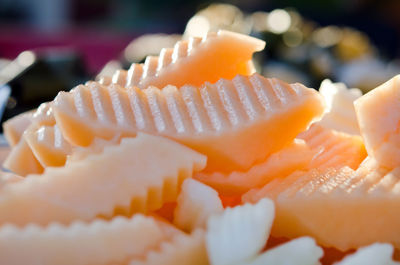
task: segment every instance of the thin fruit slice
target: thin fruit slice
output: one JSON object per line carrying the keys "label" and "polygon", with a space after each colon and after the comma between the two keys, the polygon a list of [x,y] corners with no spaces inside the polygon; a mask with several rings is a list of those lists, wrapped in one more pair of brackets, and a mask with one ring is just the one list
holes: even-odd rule
{"label": "thin fruit slice", "polygon": [[5,225],[0,230],[0,263],[10,265],[32,264],[33,265],[80,265],[95,264],[99,265],[120,264],[124,261],[136,257],[140,257],[145,252],[157,247],[166,237],[162,228],[153,218],[144,216],[138,214],[129,219],[122,217],[117,217],[110,221],[100,220],[96,220],[92,223],[75,222],[69,226],[65,226],[55,223],[53,223],[44,228],[31,224],[23,228],[18,228],[12,225]]}
{"label": "thin fruit slice", "polygon": [[129,265],[199,265],[209,265],[205,244],[205,232],[201,230],[195,230],[191,235],[183,234],[179,234],[175,236],[169,241],[164,241],[161,245],[158,250],[149,252],[144,259],[135,259],[130,262]]}
{"label": "thin fruit slice", "polygon": [[222,79],[215,84],[207,83],[200,88],[185,86],[179,89],[170,85],[162,90],[152,87],[142,90],[135,88],[123,89],[115,84],[107,87],[93,82],[86,86],[79,86],[69,93],[61,92],[55,99],[54,111],[58,125],[68,141],[76,145],[88,146],[95,137],[110,139],[117,133],[124,135],[134,135],[139,131],[166,136],[186,145],[208,156],[207,172],[229,172],[236,170],[247,170],[255,163],[263,161],[271,154],[292,141],[298,133],[306,129],[310,122],[323,113],[323,101],[318,93],[299,84],[290,85],[276,79],[268,79],[255,74],[249,77],[238,75],[231,81]]}
{"label": "thin fruit slice", "polygon": [[358,249],[356,253],[347,256],[341,261],[334,265],[378,265],[376,264],[385,265],[391,265],[400,264],[400,263],[393,261],[392,257],[394,252],[393,246],[389,244],[380,243],[377,243]]}
{"label": "thin fruit slice", "polygon": [[32,116],[33,116],[34,111],[29,111],[22,113],[4,122],[2,126],[3,126],[3,131],[4,135],[7,140],[8,144],[12,147],[14,147],[19,141],[22,136],[22,135],[26,128],[30,125],[33,118]]}
{"label": "thin fruit slice", "polygon": [[373,157],[384,166],[391,168],[400,166],[400,112],[399,108],[400,96],[400,75],[398,75],[385,83],[374,89],[355,101],[355,107],[361,132],[368,154]]}
{"label": "thin fruit slice", "polygon": [[159,209],[164,202],[170,202],[176,200],[178,190],[183,180],[191,176],[193,171],[198,171],[204,168],[206,161],[205,157],[186,147],[165,138],[139,133],[136,138],[124,138],[119,145],[113,145],[105,147],[103,152],[89,156],[82,160],[68,162],[65,167],[47,168],[41,176],[29,175],[24,181],[7,185],[0,194],[0,223],[13,223],[17,225],[24,225],[31,223],[45,225],[51,222],[69,223],[74,220],[91,220],[99,215],[109,217],[114,214],[128,214],[139,211],[144,212]]}
{"label": "thin fruit slice", "polygon": [[37,159],[43,167],[47,167],[51,166],[53,167],[62,166],[65,164],[67,156],[71,153],[71,145],[67,142],[66,142],[59,129],[57,125],[51,126],[42,126],[37,129],[35,128],[26,130],[23,136]]}
{"label": "thin fruit slice", "polygon": [[272,187],[266,197],[275,197],[276,207],[276,217],[272,231],[272,236],[293,238],[306,235],[314,237],[321,246],[332,247],[345,251],[367,245],[377,241],[392,243],[396,248],[400,248],[400,232],[392,227],[400,226],[400,217],[396,211],[400,206],[400,168],[389,171],[372,160],[368,159],[355,171],[347,167],[340,169],[332,169],[322,172],[316,170],[300,175],[293,181],[275,183],[275,188],[280,189],[280,193],[276,195]]}
{"label": "thin fruit slice", "polygon": [[177,200],[177,206],[174,213],[174,224],[178,227],[186,231],[191,231],[197,228],[205,228],[208,219],[211,215],[223,212],[222,203],[216,191],[210,187],[195,180],[191,179],[188,179],[183,182],[181,190]]}
{"label": "thin fruit slice", "polygon": [[309,145],[311,149],[317,153],[311,161],[309,167],[311,169],[319,169],[321,170],[329,168],[340,168],[346,166],[355,169],[359,166],[362,161],[366,158],[367,154],[361,137],[357,135],[352,135],[326,128],[325,128],[317,123],[312,125],[311,125],[309,129],[298,136],[299,139],[303,139]]}
{"label": "thin fruit slice", "polygon": [[354,106],[354,101],[358,98],[362,96],[362,92],[356,88],[347,88],[345,84],[341,83],[332,83],[329,79],[325,79],[321,84],[319,91],[324,98],[327,105],[327,112],[319,122],[319,124],[325,127],[350,134],[360,135],[360,132]]}
{"label": "thin fruit slice", "polygon": [[[43,172],[43,167],[38,160],[28,144],[24,138],[14,136],[15,140],[17,140],[18,137],[18,141],[9,154],[4,162],[3,166],[7,169],[12,171],[17,174],[23,176],[30,174],[38,174]],[[24,130],[33,130],[39,126],[46,125],[51,126],[55,124],[55,120],[52,111],[51,107],[52,103],[42,103],[37,110],[33,112],[28,124],[24,124],[28,127]],[[10,120],[10,124],[12,125],[14,121]],[[6,130],[12,130],[11,127]],[[9,136],[11,140],[13,136]],[[29,121],[24,121],[27,123]],[[8,134],[12,134],[11,132]]]}
{"label": "thin fruit slice", "polygon": [[302,238],[295,239],[269,250],[259,255],[254,259],[252,261],[239,264],[246,265],[286,265],[290,264],[303,265],[315,265],[319,264],[319,260],[323,255],[323,250],[315,244],[315,240],[309,237],[300,237]]}
{"label": "thin fruit slice", "polygon": [[213,265],[224,265],[241,264],[255,257],[263,248],[267,242],[274,217],[274,205],[272,201],[267,199],[263,199],[254,205],[247,204],[231,208],[227,208],[222,214],[212,216],[208,221],[208,229],[206,235],[206,245],[210,262]]}
{"label": "thin fruit slice", "polygon": [[249,36],[227,31],[221,30],[217,33],[211,32],[203,38],[191,37],[190,39],[177,42],[174,48],[164,48],[158,57],[154,56],[148,56],[143,64],[132,64],[131,68],[127,72],[122,70],[117,71],[113,77],[112,82],[125,87],[136,86],[142,89],[152,86],[162,88],[168,85],[181,86],[188,85],[199,86],[206,82],[217,82],[220,78],[231,79],[238,74],[247,75],[253,74],[255,70],[251,62],[253,53],[264,49],[265,45],[264,41]]}
{"label": "thin fruit slice", "polygon": [[41,174],[44,170],[41,164],[36,158],[33,153],[26,141],[22,138],[17,144],[17,145],[13,147],[5,160],[3,164],[3,167],[19,175],[24,176],[31,174]]}
{"label": "thin fruit slice", "polygon": [[279,151],[269,156],[264,162],[255,165],[245,172],[236,171],[229,173],[222,173],[218,172],[210,173],[200,172],[195,175],[194,178],[216,189],[221,194],[225,196],[233,196],[242,194],[254,188],[259,188],[263,186],[267,183],[276,178],[285,177],[297,170],[306,169],[315,154],[303,140],[296,139],[293,143]]}

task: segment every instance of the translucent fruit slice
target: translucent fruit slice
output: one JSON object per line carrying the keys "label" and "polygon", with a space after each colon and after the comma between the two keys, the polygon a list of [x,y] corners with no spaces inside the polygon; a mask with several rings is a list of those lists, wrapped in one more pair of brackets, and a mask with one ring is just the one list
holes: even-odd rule
{"label": "translucent fruit slice", "polygon": [[45,228],[30,224],[23,228],[18,228],[12,225],[4,225],[0,230],[0,264],[15,265],[27,264],[42,265],[79,265],[96,264],[100,265],[121,264],[128,259],[139,257],[144,253],[156,247],[167,238],[161,226],[152,218],[138,214],[129,219],[122,217],[117,217],[110,221],[96,220],[91,223],[75,222],[68,226],[63,226],[54,222]]}
{"label": "translucent fruit slice", "polygon": [[[396,211],[400,206],[400,167],[390,171],[380,166],[375,162],[367,160],[355,171],[347,167],[340,169],[331,169],[324,172],[312,171],[306,174],[299,175],[292,181],[288,181],[277,179],[275,184],[271,183],[266,185],[275,185],[266,196],[270,198],[275,196],[276,208],[276,217],[272,231],[273,236],[293,238],[306,235],[314,237],[321,246],[337,248],[342,251],[353,249],[376,242],[385,242],[392,243],[396,248],[400,248],[400,231],[392,228],[400,226],[400,217]],[[277,196],[276,189],[281,189]]]}
{"label": "translucent fruit slice", "polygon": [[357,168],[367,155],[362,138],[357,135],[351,135],[343,132],[339,132],[331,129],[325,128],[318,123],[317,123],[310,126],[308,130],[299,134],[298,138],[305,140],[305,141],[313,151],[317,153],[311,161],[309,167],[311,169],[318,169],[323,170],[331,167],[336,168],[347,166],[353,169]]}
{"label": "translucent fruit slice", "polygon": [[56,97],[54,109],[57,124],[68,141],[76,145],[87,146],[96,137],[111,138],[117,133],[124,135],[134,135],[139,131],[166,136],[186,145],[208,156],[207,171],[212,172],[216,171],[229,172],[236,170],[246,170],[254,164],[263,161],[271,154],[292,141],[298,133],[306,129],[309,123],[323,113],[323,101],[318,93],[299,84],[290,85],[276,79],[268,79],[255,74],[249,77],[238,75],[232,80],[221,79],[215,84],[207,83],[199,88],[191,86],[185,86],[178,89],[172,86],[166,87],[162,90],[152,87],[142,90],[135,88],[124,89],[116,85],[104,86],[93,82],[86,86],[79,86],[69,93],[62,92]]}
{"label": "translucent fruit slice", "polygon": [[40,163],[36,158],[33,153],[26,141],[22,138],[11,150],[7,157],[3,163],[3,167],[21,176],[25,176],[29,174],[41,174],[44,169]]}
{"label": "translucent fruit slice", "polygon": [[133,64],[128,71],[119,70],[113,75],[112,82],[120,85],[124,87],[136,86],[142,89],[152,86],[162,88],[168,85],[173,85],[179,87],[185,85],[201,86],[205,81],[213,83],[217,82],[220,78],[231,79],[238,74],[247,75],[253,74],[255,71],[251,61],[253,53],[264,49],[265,45],[264,41],[249,36],[227,31],[221,30],[216,33],[211,32],[203,38],[192,37],[188,40],[184,40],[177,42],[174,48],[163,48],[159,56],[148,56],[143,64]]}
{"label": "translucent fruit slice", "polygon": [[31,175],[26,177],[24,181],[7,185],[0,194],[0,223],[13,223],[17,225],[23,225],[33,223],[45,225],[51,222],[69,223],[74,220],[91,220],[99,215],[109,217],[115,214],[129,214],[133,212],[144,212],[159,209],[164,202],[170,202],[176,200],[178,190],[183,180],[191,176],[193,171],[198,171],[204,168],[206,161],[205,157],[190,149],[177,143],[162,137],[152,136],[140,133],[136,138],[124,138],[119,145],[106,146],[102,152],[88,156],[84,159],[67,163],[65,167],[47,168],[41,176]]}
{"label": "translucent fruit slice", "polygon": [[170,240],[164,241],[161,245],[158,250],[148,252],[144,259],[134,259],[130,261],[129,265],[189,265],[209,265],[205,244],[205,232],[202,230],[196,230],[190,235],[182,233],[175,236]]}
{"label": "translucent fruit slice", "polygon": [[67,156],[71,153],[72,146],[67,142],[66,142],[59,129],[57,125],[51,126],[42,126],[37,129],[35,128],[30,128],[26,130],[23,136],[37,159],[43,167],[47,167],[51,166],[53,167],[62,166],[65,164]]}
{"label": "translucent fruit slice", "polygon": [[391,168],[400,166],[400,113],[399,109],[400,95],[400,75],[398,75],[385,83],[374,89],[355,101],[355,107],[361,132],[368,154],[372,156],[384,166]]}
{"label": "translucent fruit slice", "polygon": [[195,180],[191,179],[188,179],[183,182],[180,193],[177,200],[177,205],[174,214],[174,224],[178,227],[186,231],[191,231],[197,228],[206,228],[206,224],[208,219],[211,215],[221,213],[223,209],[222,203],[216,191],[210,187]]}
{"label": "translucent fruit slice", "polygon": [[208,221],[206,237],[206,245],[210,262],[213,265],[222,265],[241,264],[254,258],[264,247],[267,241],[274,218],[274,205],[272,201],[267,199],[262,199],[256,205],[247,204],[231,208],[226,208],[222,214],[211,216]]}
{"label": "translucent fruit slice", "polygon": [[32,116],[33,116],[34,111],[29,111],[20,114],[4,122],[2,126],[3,126],[3,131],[4,135],[7,140],[8,144],[12,147],[16,145],[19,141],[22,136],[22,135],[26,128],[30,125],[33,118]]}
{"label": "translucent fruit slice", "polygon": [[279,151],[269,156],[264,162],[252,166],[249,170],[244,172],[236,171],[229,173],[222,173],[218,172],[210,173],[200,172],[195,175],[194,178],[216,189],[221,194],[227,196],[233,196],[242,194],[254,188],[260,188],[275,178],[280,178],[285,177],[297,170],[306,169],[315,154],[303,140],[296,139],[293,143]]}
{"label": "translucent fruit slice", "polygon": [[269,264],[274,265],[285,265],[289,264],[304,265],[315,265],[319,264],[319,260],[323,255],[323,250],[317,246],[314,239],[307,237],[300,237],[302,238],[295,239],[269,250],[259,255],[255,258],[249,262],[241,263],[243,265],[265,265]]}
{"label": "translucent fruit slice", "polygon": [[356,135],[360,135],[360,132],[354,106],[354,101],[358,98],[362,96],[362,92],[356,88],[347,88],[345,84],[341,83],[332,83],[329,79],[325,79],[321,84],[319,91],[324,98],[327,105],[327,111],[319,123],[321,125],[328,128],[347,133]]}

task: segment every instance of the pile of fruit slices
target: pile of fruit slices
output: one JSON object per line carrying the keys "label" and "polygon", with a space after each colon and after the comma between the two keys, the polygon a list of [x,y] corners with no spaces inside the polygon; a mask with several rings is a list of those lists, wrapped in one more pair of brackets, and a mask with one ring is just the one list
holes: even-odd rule
{"label": "pile of fruit slices", "polygon": [[[36,264],[119,265],[126,264],[205,264],[218,265],[295,264],[304,265],[329,264],[399,264],[392,260],[393,251],[400,249],[400,179],[400,112],[396,112],[400,98],[400,75],[363,96],[356,90],[350,90],[342,85],[324,81],[319,92],[299,84],[290,84],[257,74],[252,63],[252,54],[265,48],[263,41],[236,33],[221,31],[206,36],[178,42],[173,49],[163,49],[159,57],[148,57],[144,64],[133,64],[128,71],[118,70],[112,79],[104,78],[75,87],[69,92],[62,92],[51,102],[44,103],[35,111],[22,114],[4,123],[4,133],[13,149],[2,166],[14,173],[0,173],[0,264]],[[275,246],[274,241],[287,242]]]}

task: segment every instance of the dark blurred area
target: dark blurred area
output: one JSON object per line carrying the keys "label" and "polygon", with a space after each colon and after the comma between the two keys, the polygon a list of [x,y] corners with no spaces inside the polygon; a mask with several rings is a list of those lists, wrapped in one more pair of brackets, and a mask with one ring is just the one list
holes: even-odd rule
{"label": "dark blurred area", "polygon": [[[172,46],[177,40],[200,34],[205,30],[216,30],[221,27],[262,38],[268,42],[265,51],[256,55],[255,62],[259,71],[268,76],[278,77],[290,82],[301,82],[316,89],[324,78],[330,78],[367,91],[384,80],[399,72],[400,45],[400,0],[373,0],[292,0],[204,1],[200,0],[184,1],[174,0],[166,1],[152,0],[140,1],[118,0],[0,0],[0,100],[7,103],[0,105],[4,111],[3,120],[37,106],[41,102],[50,100],[61,90],[67,90],[98,75],[111,77],[115,69],[128,67],[132,62],[141,62],[146,55],[157,54],[162,45]],[[150,35],[137,39],[144,34],[161,33],[176,35]],[[215,5],[220,2],[229,5]]]}

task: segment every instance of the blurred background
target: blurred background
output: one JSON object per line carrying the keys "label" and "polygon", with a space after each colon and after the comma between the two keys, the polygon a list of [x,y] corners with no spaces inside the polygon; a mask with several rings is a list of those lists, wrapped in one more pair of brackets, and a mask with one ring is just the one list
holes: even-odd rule
{"label": "blurred background", "polygon": [[171,0],[167,1],[151,0],[0,0],[0,104],[0,114],[4,120],[21,112],[38,106],[41,102],[50,100],[61,90],[69,90],[74,86],[99,76],[111,76],[118,67],[127,69],[132,62],[142,62],[146,55],[157,54],[162,47],[172,47],[177,40],[194,36],[200,36],[209,30],[226,29],[252,35],[267,41],[266,49],[254,57],[258,71],[267,76],[280,78],[288,82],[301,82],[310,87],[318,88],[322,79],[329,78],[336,82],[343,82],[349,86],[361,88],[365,92],[400,72],[400,1],[396,0],[255,0],[237,1]]}

